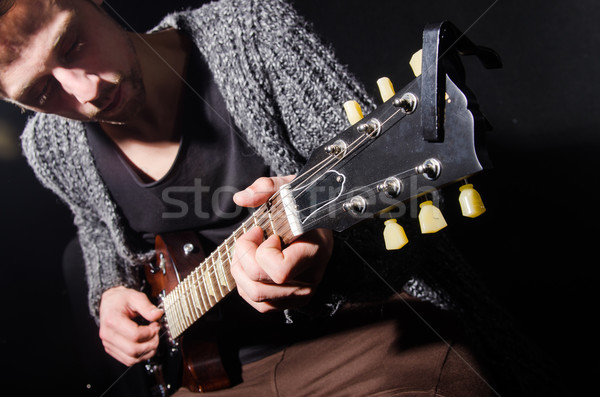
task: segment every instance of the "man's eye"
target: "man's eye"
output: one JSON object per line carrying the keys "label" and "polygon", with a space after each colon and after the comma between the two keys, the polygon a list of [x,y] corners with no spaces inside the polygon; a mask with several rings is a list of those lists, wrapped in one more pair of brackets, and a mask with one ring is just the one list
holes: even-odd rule
{"label": "man's eye", "polygon": [[67,49],[64,54],[64,58],[69,58],[79,52],[84,44],[84,43],[77,38],[76,38],[72,43]]}

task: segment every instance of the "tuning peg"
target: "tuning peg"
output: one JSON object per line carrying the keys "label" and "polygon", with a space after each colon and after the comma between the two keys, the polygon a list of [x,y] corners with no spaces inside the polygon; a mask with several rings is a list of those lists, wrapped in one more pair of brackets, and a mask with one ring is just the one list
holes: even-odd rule
{"label": "tuning peg", "polygon": [[428,200],[420,204],[421,209],[418,216],[421,230],[422,234],[435,233],[447,226],[447,224],[439,208],[435,207],[432,201]]}
{"label": "tuning peg", "polygon": [[343,106],[346,113],[348,119],[351,125],[354,125],[364,117],[361,109],[359,104],[353,100],[345,102]]}
{"label": "tuning peg", "polygon": [[408,239],[405,232],[403,227],[397,223],[396,219],[389,219],[384,222],[385,226],[383,234],[385,243],[386,250],[396,250],[401,248],[408,243]]}
{"label": "tuning peg", "polygon": [[386,77],[383,77],[379,79],[378,78],[377,83],[383,102],[385,102],[391,98],[395,95],[395,92],[392,83],[390,79]]}
{"label": "tuning peg", "polygon": [[414,53],[411,58],[409,62],[410,65],[413,72],[415,76],[416,77],[420,76],[422,72],[422,49],[420,49],[420,50]]}
{"label": "tuning peg", "polygon": [[459,187],[460,194],[459,197],[459,203],[461,207],[462,213],[463,216],[473,218],[477,217],[484,213],[486,209],[481,198],[480,194],[474,189],[472,184],[465,184]]}

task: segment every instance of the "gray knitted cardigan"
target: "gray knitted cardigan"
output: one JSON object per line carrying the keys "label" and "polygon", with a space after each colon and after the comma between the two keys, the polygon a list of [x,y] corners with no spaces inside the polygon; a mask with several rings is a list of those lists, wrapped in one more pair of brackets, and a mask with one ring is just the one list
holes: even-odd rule
{"label": "gray knitted cardigan", "polygon": [[[296,173],[314,148],[348,126],[341,106],[347,99],[357,99],[366,112],[373,108],[373,103],[359,83],[336,60],[331,50],[322,44],[290,6],[281,0],[220,0],[194,10],[168,15],[156,29],[176,28],[186,32],[204,56],[221,91],[233,120],[246,135],[247,140],[277,174]],[[89,310],[97,320],[99,302],[103,291],[119,284],[138,289],[142,286],[139,269],[153,254],[135,249],[131,235],[96,168],[88,144],[83,123],[47,114],[37,114],[28,121],[22,137],[24,153],[40,181],[59,196],[71,209],[84,255],[89,291]],[[338,302],[344,298],[342,292],[329,297],[331,302]]]}

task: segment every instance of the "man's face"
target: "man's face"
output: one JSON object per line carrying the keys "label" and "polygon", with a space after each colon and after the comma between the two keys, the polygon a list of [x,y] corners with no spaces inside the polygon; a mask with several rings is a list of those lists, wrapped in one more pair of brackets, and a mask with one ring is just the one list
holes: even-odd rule
{"label": "man's face", "polygon": [[17,0],[15,6],[5,15],[0,18],[0,87],[5,99],[15,102],[31,110],[55,114],[74,119],[118,123],[125,123],[140,109],[145,97],[140,68],[133,45],[127,33],[88,0]]}

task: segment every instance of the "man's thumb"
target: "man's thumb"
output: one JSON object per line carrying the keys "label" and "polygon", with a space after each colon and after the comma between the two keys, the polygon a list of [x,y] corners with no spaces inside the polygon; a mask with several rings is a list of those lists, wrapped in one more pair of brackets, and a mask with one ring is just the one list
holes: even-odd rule
{"label": "man's thumb", "polygon": [[132,310],[140,315],[146,320],[150,322],[158,321],[164,314],[163,310],[153,305],[145,294],[136,291],[137,293],[131,297],[130,306]]}

